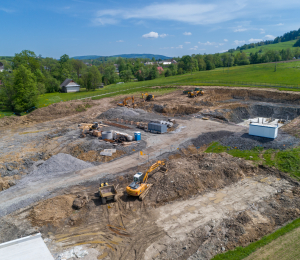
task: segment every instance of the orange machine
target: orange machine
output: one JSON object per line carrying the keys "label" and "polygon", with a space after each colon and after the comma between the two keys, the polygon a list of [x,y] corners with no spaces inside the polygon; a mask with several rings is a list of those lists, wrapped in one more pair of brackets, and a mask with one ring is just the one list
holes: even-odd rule
{"label": "orange machine", "polygon": [[127,97],[123,100],[124,101],[117,104],[119,106],[129,106],[131,105],[127,103],[128,100],[132,100],[132,106],[135,107],[134,100],[134,96],[130,97]]}
{"label": "orange machine", "polygon": [[148,174],[160,166],[164,165],[166,164],[162,161],[157,161],[156,163],[151,166],[145,174],[144,179],[143,177],[143,173],[141,172],[136,173],[133,178],[133,182],[126,188],[127,194],[131,196],[138,196],[140,200],[144,200],[143,199],[147,194],[152,185],[153,184],[147,184]]}

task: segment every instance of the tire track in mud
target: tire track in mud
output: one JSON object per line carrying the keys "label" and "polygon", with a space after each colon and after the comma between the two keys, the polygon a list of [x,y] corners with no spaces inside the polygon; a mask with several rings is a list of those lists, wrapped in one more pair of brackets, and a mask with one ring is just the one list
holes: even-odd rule
{"label": "tire track in mud", "polygon": [[94,221],[88,221],[91,217],[89,213],[82,215],[77,227],[73,227],[67,230],[58,231],[53,242],[60,245],[64,249],[70,248],[81,245],[88,245],[99,250],[99,260],[108,257],[113,260],[142,259],[147,247],[154,242],[165,235],[165,232],[155,224],[155,216],[145,208],[145,203],[133,198],[129,198],[125,195],[122,199],[118,198],[116,203],[111,203],[99,206],[99,209],[92,213],[100,215],[97,221],[94,217]]}

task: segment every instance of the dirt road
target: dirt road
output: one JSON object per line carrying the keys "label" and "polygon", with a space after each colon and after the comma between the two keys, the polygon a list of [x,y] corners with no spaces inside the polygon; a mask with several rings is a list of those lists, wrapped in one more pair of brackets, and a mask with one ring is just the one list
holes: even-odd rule
{"label": "dirt road", "polygon": [[[67,174],[59,175],[60,174],[43,176],[31,175],[26,176],[16,185],[5,191],[0,193],[0,217],[10,213],[20,208],[26,207],[32,203],[45,198],[56,191],[69,186],[75,185],[89,181],[97,180],[107,175],[125,172],[130,168],[134,167],[145,160],[139,161],[138,158],[138,153],[116,160],[112,163],[106,163],[101,165],[76,172],[71,172]],[[148,148],[143,152],[147,154],[151,153],[151,158],[154,158],[160,155],[161,150],[171,149],[169,148],[175,149],[182,143],[193,138],[195,138],[204,133],[210,132],[218,129],[219,131],[224,130],[234,132],[244,129],[240,126],[224,124],[213,121],[206,121],[199,119],[193,119],[191,120],[178,120],[179,126],[186,126],[178,133],[163,135],[153,135],[153,137],[147,139]]]}

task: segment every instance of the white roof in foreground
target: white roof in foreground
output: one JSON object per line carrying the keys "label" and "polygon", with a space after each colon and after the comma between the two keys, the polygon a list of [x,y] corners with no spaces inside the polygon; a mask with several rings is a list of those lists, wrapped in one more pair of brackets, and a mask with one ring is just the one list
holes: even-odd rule
{"label": "white roof in foreground", "polygon": [[255,123],[250,123],[250,127],[251,125],[254,126],[266,127],[273,128],[278,128],[279,126],[278,125],[270,124]]}
{"label": "white roof in foreground", "polygon": [[4,243],[0,244],[0,259],[7,260],[54,260],[54,259],[43,240],[40,233],[34,235],[18,239]]}

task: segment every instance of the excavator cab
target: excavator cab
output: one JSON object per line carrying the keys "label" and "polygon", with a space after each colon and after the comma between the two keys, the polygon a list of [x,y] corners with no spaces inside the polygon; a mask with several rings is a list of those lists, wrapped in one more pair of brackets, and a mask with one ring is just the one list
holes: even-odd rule
{"label": "excavator cab", "polygon": [[133,177],[133,181],[136,182],[142,182],[143,178],[143,173],[141,172],[136,173]]}
{"label": "excavator cab", "polygon": [[138,189],[140,186],[140,184],[143,180],[143,173],[141,172],[136,173],[133,177],[133,182],[128,186],[133,189]]}

